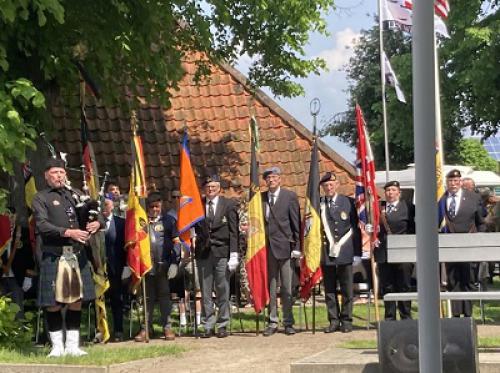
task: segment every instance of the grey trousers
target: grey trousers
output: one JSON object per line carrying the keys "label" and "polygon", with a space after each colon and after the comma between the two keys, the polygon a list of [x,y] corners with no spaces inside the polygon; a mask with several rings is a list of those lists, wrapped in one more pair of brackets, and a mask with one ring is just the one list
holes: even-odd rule
{"label": "grey trousers", "polygon": [[[201,259],[197,259],[199,273],[199,277],[201,281],[202,303],[202,309],[205,320],[205,330],[213,330],[215,325],[219,328],[228,327],[230,317],[229,294],[230,290],[229,285],[229,272],[227,266],[228,258],[217,258],[210,252],[208,258]],[[213,290],[215,290],[216,300],[218,311],[217,318],[215,314],[214,303],[212,297]]]}
{"label": "grey trousers", "polygon": [[161,322],[164,329],[170,329],[170,316],[172,308],[170,297],[169,282],[166,273],[159,271],[155,274],[148,274],[145,276],[146,284],[146,289],[147,307],[149,330],[152,330],[154,307],[157,302],[160,308]]}
{"label": "grey trousers", "polygon": [[292,270],[290,258],[284,259],[276,259],[270,250],[268,250],[268,276],[270,297],[269,308],[269,319],[268,326],[274,328],[278,326],[277,301],[277,290],[278,278],[280,281],[280,296],[282,304],[283,320],[283,326],[293,326],[294,320],[292,310]]}

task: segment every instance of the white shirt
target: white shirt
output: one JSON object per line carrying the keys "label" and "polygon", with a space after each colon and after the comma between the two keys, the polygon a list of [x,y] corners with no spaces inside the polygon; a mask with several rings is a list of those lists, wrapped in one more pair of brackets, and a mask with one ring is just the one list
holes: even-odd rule
{"label": "white shirt", "polygon": [[205,211],[207,217],[209,213],[209,202],[212,201],[212,205],[214,213],[214,217],[216,212],[218,202],[219,200],[219,196],[217,196],[212,199],[213,200],[206,199],[206,207],[205,205],[206,210]]}
{"label": "white shirt", "polygon": [[[460,203],[462,195],[462,189],[459,189],[455,195],[455,215],[458,213],[460,205]],[[452,195],[448,190],[447,194],[447,198],[446,203],[447,210],[449,210],[449,207],[452,200]]]}
{"label": "white shirt", "polygon": [[273,192],[272,192],[268,190],[268,198],[266,206],[266,218],[268,218],[270,213],[270,204],[271,196],[273,196],[274,197],[273,202],[275,205],[279,195],[280,191],[280,187],[279,187]]}
{"label": "white shirt", "polygon": [[392,209],[390,211],[392,212],[397,210],[397,206],[399,202],[399,200],[394,201],[389,203],[388,201],[386,204],[386,212],[388,212],[390,208],[388,207],[391,206],[392,206]]}

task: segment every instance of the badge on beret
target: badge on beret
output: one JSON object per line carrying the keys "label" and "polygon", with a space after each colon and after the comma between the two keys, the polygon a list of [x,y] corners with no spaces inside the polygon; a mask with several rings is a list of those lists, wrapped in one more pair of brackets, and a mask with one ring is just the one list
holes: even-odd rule
{"label": "badge on beret", "polygon": [[61,203],[57,200],[54,200],[53,203],[54,206],[59,206],[60,204]]}
{"label": "badge on beret", "polygon": [[159,224],[160,225],[155,225],[154,230],[156,232],[163,232],[164,230],[164,229],[163,225]]}
{"label": "badge on beret", "polygon": [[347,214],[345,211],[342,211],[340,215],[341,219],[343,220],[347,220],[348,215]]}

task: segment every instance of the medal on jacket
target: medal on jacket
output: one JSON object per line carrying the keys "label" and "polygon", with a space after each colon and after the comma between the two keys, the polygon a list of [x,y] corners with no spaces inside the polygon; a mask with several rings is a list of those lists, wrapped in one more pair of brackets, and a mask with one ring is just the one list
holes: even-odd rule
{"label": "medal on jacket", "polygon": [[340,214],[340,216],[342,220],[347,220],[348,215],[347,214],[345,211],[342,211]]}
{"label": "medal on jacket", "polygon": [[157,224],[156,226],[155,224],[154,231],[157,232],[163,232],[164,230],[164,228],[162,224]]}

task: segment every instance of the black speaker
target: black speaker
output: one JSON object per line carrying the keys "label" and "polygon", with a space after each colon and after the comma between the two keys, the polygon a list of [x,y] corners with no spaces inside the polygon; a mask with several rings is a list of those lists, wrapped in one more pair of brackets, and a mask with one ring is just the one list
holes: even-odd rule
{"label": "black speaker", "polygon": [[[417,320],[402,320],[400,321],[383,321],[379,323],[378,332],[378,349],[380,372],[387,373],[419,373],[418,328]],[[479,363],[477,349],[477,332],[475,323],[472,318],[441,319],[441,334],[443,365],[443,373],[479,373]]]}

